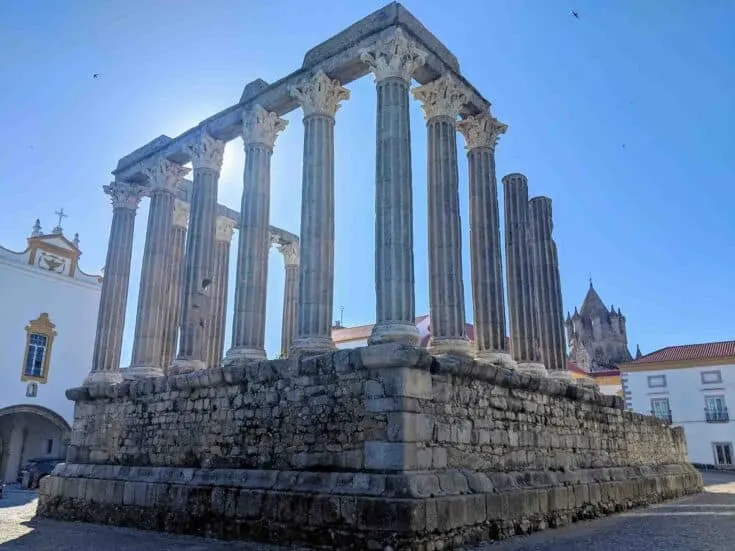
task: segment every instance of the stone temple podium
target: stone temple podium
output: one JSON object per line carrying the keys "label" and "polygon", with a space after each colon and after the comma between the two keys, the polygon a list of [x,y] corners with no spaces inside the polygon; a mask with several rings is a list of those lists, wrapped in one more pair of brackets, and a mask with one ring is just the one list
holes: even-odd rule
{"label": "stone temple podium", "polygon": [[[66,395],[75,402],[75,417],[67,459],[41,485],[38,515],[54,518],[116,524],[166,531],[344,549],[441,549],[537,530],[699,491],[702,478],[687,461],[683,433],[654,418],[623,410],[623,400],[569,382],[558,359],[558,267],[551,233],[551,203],[528,201],[524,175],[512,174],[503,179],[514,213],[505,248],[514,255],[507,272],[525,284],[510,292],[511,348],[506,349],[495,156],[496,140],[507,128],[490,113],[490,103],[462,76],[457,59],[409,12],[393,2],[306,53],[302,67],[272,85],[258,79],[247,85],[239,102],[174,139],[163,136],[120,160],[110,187],[114,210],[95,352],[89,377]],[[339,104],[350,99],[345,84],[371,73],[375,79],[377,99],[375,257],[376,324],[367,347],[336,351],[330,337],[334,268],[334,158]],[[414,304],[413,213],[408,106],[413,79],[420,84],[411,92],[424,108],[428,148],[429,274],[432,338],[428,351],[418,347]],[[297,108],[303,111],[304,154],[301,225],[298,239],[269,226],[270,165],[278,134],[289,130],[281,116]],[[143,270],[147,285],[138,305],[134,364],[124,377],[119,362],[136,207],[143,195],[152,200]],[[287,276],[283,360],[264,359],[266,254],[274,240],[284,254]],[[477,338],[472,347],[465,333],[458,185],[457,130],[465,137],[470,183],[472,288]],[[225,143],[241,136],[246,153],[241,211],[224,224],[216,193]],[[223,248],[235,226],[240,230],[232,342],[223,358],[220,338]],[[189,171],[191,167],[188,221],[177,215],[178,186]]]}

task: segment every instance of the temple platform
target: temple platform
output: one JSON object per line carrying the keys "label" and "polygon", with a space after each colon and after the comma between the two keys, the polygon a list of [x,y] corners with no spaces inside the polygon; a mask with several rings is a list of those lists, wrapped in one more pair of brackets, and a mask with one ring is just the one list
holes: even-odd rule
{"label": "temple platform", "polygon": [[557,379],[517,372],[502,365],[447,357],[433,357],[424,349],[394,345],[380,345],[333,353],[301,361],[275,360],[186,374],[70,389],[67,394],[77,405],[67,460],[42,482],[38,514],[43,517],[94,522],[216,537],[346,549],[442,549],[539,530],[701,491],[702,477],[687,461],[683,432],[657,419],[623,410],[623,400]]}

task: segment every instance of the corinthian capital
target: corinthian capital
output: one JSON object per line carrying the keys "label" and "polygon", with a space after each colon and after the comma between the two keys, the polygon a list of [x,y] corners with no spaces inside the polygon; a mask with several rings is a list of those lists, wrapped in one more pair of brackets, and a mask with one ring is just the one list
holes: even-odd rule
{"label": "corinthian capital", "polygon": [[180,228],[187,229],[188,225],[189,215],[189,204],[183,201],[176,199],[174,203],[173,222],[173,226]]}
{"label": "corinthian capital", "polygon": [[230,242],[232,238],[234,232],[235,226],[235,221],[228,217],[220,216],[218,218],[217,216],[215,237],[216,241],[221,242]]}
{"label": "corinthian capital", "polygon": [[408,39],[400,28],[396,28],[393,34],[379,41],[371,48],[361,49],[360,54],[360,59],[369,66],[375,77],[376,83],[391,77],[398,77],[410,84],[414,71],[425,63],[427,54],[416,46],[415,42]]}
{"label": "corinthian capital", "polygon": [[172,162],[165,158],[161,158],[155,164],[143,168],[143,172],[149,178],[152,190],[163,190],[172,193],[176,193],[179,181],[190,172],[190,169],[176,163]]}
{"label": "corinthian capital", "polygon": [[110,196],[113,208],[121,208],[136,211],[145,190],[140,185],[115,181],[108,185],[103,186],[104,192]]}
{"label": "corinthian capital", "polygon": [[465,137],[465,147],[467,151],[483,147],[493,149],[497,143],[499,136],[507,131],[508,126],[495,118],[488,112],[473,116],[469,116],[462,120],[457,122],[456,126],[458,130]]}
{"label": "corinthian capital", "polygon": [[187,146],[186,149],[190,156],[194,168],[206,168],[214,170],[218,172],[221,170],[225,145],[225,142],[216,139],[203,130],[198,140],[192,145]]}
{"label": "corinthian capital", "polygon": [[250,109],[244,112],[243,117],[243,141],[245,146],[252,144],[262,144],[272,149],[278,134],[286,128],[288,121],[281,118],[274,112],[270,112],[257,103]]}
{"label": "corinthian capital", "polygon": [[413,96],[418,100],[422,102],[422,107],[427,121],[435,117],[442,116],[447,116],[454,119],[459,115],[462,105],[468,102],[468,98],[464,86],[457,81],[452,75],[446,73],[437,79],[412,90]]}
{"label": "corinthian capital", "polygon": [[290,87],[289,92],[292,97],[295,98],[302,108],[305,117],[312,115],[326,115],[333,118],[340,106],[341,101],[349,99],[350,95],[350,91],[342,86],[338,80],[330,79],[324,72],[320,70],[310,79],[306,80],[299,85]]}
{"label": "corinthian capital", "polygon": [[299,266],[300,250],[299,244],[300,243],[296,242],[281,244],[277,246],[279,252],[283,253],[285,266]]}

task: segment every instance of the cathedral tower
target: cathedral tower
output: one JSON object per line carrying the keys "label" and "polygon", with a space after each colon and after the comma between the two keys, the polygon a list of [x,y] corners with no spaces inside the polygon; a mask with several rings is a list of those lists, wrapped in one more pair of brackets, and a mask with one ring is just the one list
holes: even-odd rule
{"label": "cathedral tower", "polygon": [[590,287],[579,311],[575,310],[573,316],[567,315],[566,325],[569,347],[569,355],[571,360],[584,370],[591,372],[615,368],[617,364],[632,360],[627,343],[626,321],[619,308],[615,310],[613,306],[608,310],[595,290],[590,279]]}

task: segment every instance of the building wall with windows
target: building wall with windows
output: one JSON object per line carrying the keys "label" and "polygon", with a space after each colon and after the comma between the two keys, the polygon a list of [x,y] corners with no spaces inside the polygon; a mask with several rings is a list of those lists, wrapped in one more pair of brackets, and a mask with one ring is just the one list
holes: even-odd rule
{"label": "building wall with windows", "polygon": [[666,421],[684,427],[690,460],[695,463],[731,468],[735,468],[735,423],[731,416],[731,411],[735,406],[735,341],[667,347],[620,366],[625,400],[629,408],[642,413],[655,415]]}
{"label": "building wall with windows", "polygon": [[89,371],[93,350],[102,281],[101,276],[85,274],[79,268],[80,251],[78,238],[69,241],[58,226],[51,234],[42,234],[38,222],[23,251],[17,252],[0,247],[0,302],[2,309],[0,320],[0,477],[11,482],[19,465],[32,456],[58,457],[63,452],[65,427],[73,421],[73,403],[65,398],[66,389],[80,384]]}

